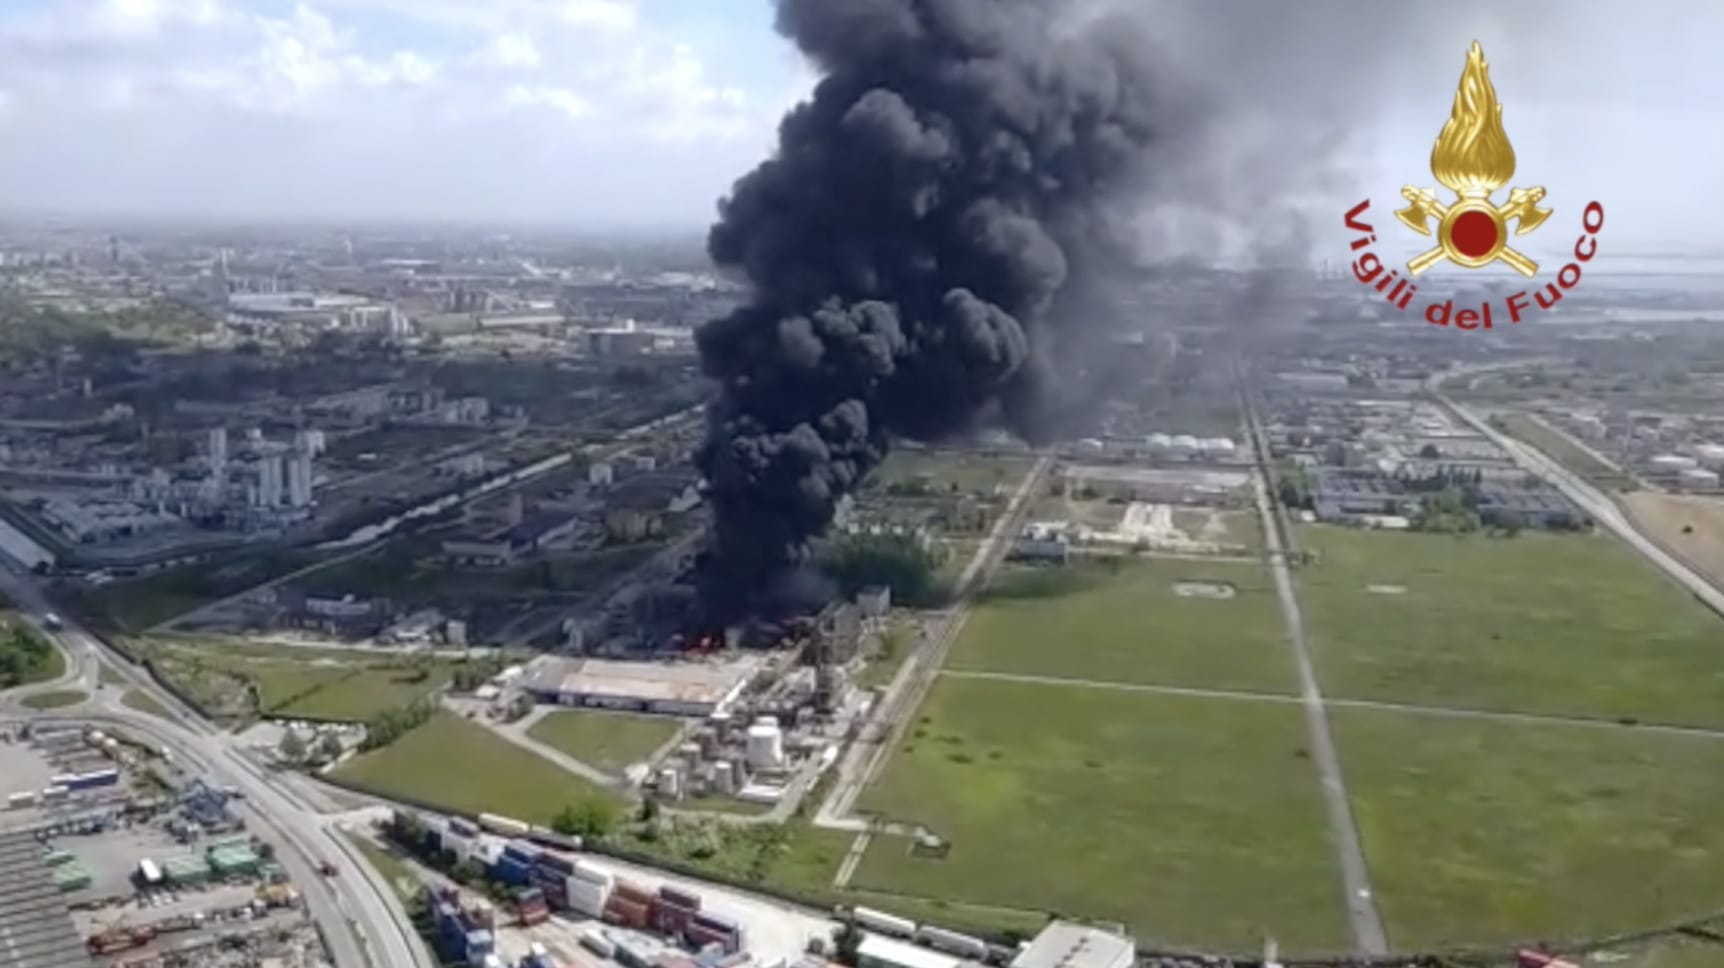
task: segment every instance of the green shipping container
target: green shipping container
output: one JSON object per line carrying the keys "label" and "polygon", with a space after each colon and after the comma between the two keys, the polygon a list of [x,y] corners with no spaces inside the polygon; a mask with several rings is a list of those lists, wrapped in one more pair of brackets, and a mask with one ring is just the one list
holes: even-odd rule
{"label": "green shipping container", "polygon": [[88,871],[78,864],[74,863],[69,863],[56,868],[54,878],[57,889],[62,892],[68,892],[91,887],[92,879]]}
{"label": "green shipping container", "polygon": [[228,848],[212,852],[209,857],[210,865],[218,876],[226,876],[237,873],[255,873],[260,865],[260,860],[254,852],[244,848]]}
{"label": "green shipping container", "polygon": [[212,852],[223,849],[237,847],[251,850],[251,836],[243,834],[238,835],[230,835],[214,839],[207,843],[207,851]]}
{"label": "green shipping container", "polygon": [[165,880],[171,884],[193,884],[205,882],[210,877],[210,867],[204,858],[195,856],[171,858],[162,865]]}
{"label": "green shipping container", "polygon": [[69,851],[58,849],[51,851],[44,856],[45,863],[50,866],[57,867],[72,862],[75,858]]}

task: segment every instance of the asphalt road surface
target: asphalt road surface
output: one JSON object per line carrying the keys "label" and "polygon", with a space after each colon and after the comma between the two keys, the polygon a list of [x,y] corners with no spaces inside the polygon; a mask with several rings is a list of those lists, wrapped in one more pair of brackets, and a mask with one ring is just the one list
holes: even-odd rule
{"label": "asphalt road surface", "polygon": [[1252,479],[1270,567],[1300,679],[1300,696],[1313,760],[1318,770],[1334,846],[1341,871],[1351,929],[1357,951],[1367,956],[1387,954],[1386,934],[1375,903],[1361,842],[1308,646],[1301,611],[1295,594],[1265,480],[1270,467],[1269,454],[1262,437],[1254,404],[1241,388],[1251,445],[1256,457],[1257,469]]}

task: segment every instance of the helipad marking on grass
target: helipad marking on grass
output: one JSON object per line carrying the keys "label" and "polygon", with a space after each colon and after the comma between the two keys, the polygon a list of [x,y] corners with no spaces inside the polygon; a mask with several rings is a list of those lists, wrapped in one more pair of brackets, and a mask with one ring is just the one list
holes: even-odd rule
{"label": "helipad marking on grass", "polygon": [[1216,582],[1180,581],[1174,583],[1173,588],[1177,596],[1189,598],[1229,599],[1235,596],[1236,590],[1231,584]]}

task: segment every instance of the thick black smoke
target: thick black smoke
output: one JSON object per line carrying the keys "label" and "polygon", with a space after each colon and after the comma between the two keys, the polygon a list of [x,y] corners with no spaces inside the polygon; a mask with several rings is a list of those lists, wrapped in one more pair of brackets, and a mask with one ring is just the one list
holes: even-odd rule
{"label": "thick black smoke", "polygon": [[698,331],[703,367],[722,387],[698,461],[707,479],[716,532],[702,575],[706,607],[728,616],[756,608],[806,560],[809,541],[829,525],[837,503],[883,459],[891,436],[935,440],[995,414],[1032,439],[1056,387],[1060,349],[1094,311],[1088,286],[1110,199],[1134,182],[1154,133],[1150,83],[1133,37],[1098,25],[1079,36],[1055,27],[1062,0],[779,0],[777,26],[811,58],[824,76],[811,97],[783,119],[777,154],[737,182],[708,241],[717,264],[742,271],[753,288],[750,304]]}

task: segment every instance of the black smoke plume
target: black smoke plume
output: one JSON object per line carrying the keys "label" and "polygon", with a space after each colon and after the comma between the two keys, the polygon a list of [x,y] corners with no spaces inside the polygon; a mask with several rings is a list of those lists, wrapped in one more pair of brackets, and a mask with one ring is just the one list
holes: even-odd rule
{"label": "black smoke plume", "polygon": [[855,489],[884,456],[892,436],[931,441],[994,418],[1033,440],[1059,391],[1060,359],[1098,309],[1090,277],[1099,272],[1111,199],[1134,182],[1154,133],[1151,88],[1134,35],[1098,22],[1077,33],[1055,19],[1063,0],[778,0],[777,29],[796,42],[823,75],[813,94],[782,121],[776,154],[738,181],[707,241],[714,262],[744,274],[753,294],[744,308],[705,325],[697,334],[704,370],[722,385],[698,459],[715,519],[713,543],[701,570],[703,599],[710,614],[728,617],[764,608],[806,563],[810,541],[830,524],[839,498]]}

